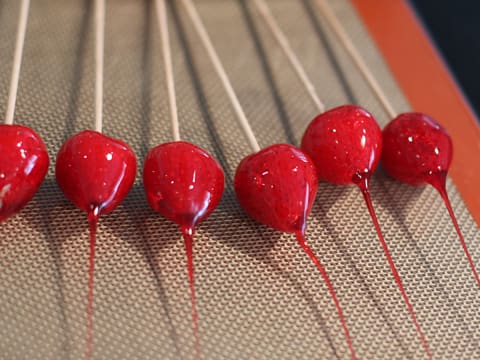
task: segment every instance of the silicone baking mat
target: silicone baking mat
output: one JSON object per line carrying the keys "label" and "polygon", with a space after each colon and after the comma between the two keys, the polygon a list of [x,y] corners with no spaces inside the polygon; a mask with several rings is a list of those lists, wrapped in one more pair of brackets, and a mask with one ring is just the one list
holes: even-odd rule
{"label": "silicone baking mat", "polygon": [[[199,227],[195,240],[196,286],[202,353],[205,359],[341,359],[350,357],[335,308],[321,277],[292,236],[276,232],[250,220],[238,206],[231,184],[236,165],[251,152],[216,74],[179,2],[168,7],[182,138],[204,147],[220,161],[227,175],[226,190],[219,208]],[[89,241],[86,216],[65,199],[54,181],[54,158],[63,141],[75,132],[94,126],[93,5],[91,1],[36,0],[31,3],[15,120],[36,129],[47,143],[52,166],[38,194],[23,211],[0,226],[0,359],[81,359],[84,355]],[[100,221],[96,254],[94,340],[94,359],[190,359],[194,357],[189,294],[184,247],[177,227],[148,208],[138,168],[137,181],[123,205]],[[379,170],[372,180],[372,196],[385,237],[436,359],[475,359],[480,357],[480,294],[440,196],[431,188],[415,188],[390,180]],[[423,359],[425,354],[392,276],[358,188],[321,184],[309,221],[307,237],[329,273],[343,307],[358,356],[364,359]],[[316,109],[255,9],[245,1],[197,0],[196,5],[262,147],[279,141],[297,144]],[[107,1],[105,52],[104,133],[130,143],[141,164],[149,148],[171,139],[159,34],[152,1]],[[311,1],[272,0],[268,3],[328,108],[347,103],[358,103],[370,110],[383,127],[389,119]],[[329,0],[332,7],[399,112],[410,108],[349,1]],[[0,100],[0,113],[4,111],[10,77],[19,5],[15,0],[0,0]],[[480,261],[480,233],[452,183],[448,181],[448,191],[474,260]]]}

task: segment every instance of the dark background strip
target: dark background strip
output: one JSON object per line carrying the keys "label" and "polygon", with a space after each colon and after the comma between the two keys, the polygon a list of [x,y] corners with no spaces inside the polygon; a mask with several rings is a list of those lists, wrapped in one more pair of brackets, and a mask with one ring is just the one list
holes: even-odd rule
{"label": "dark background strip", "polygon": [[410,0],[411,4],[416,11],[446,62],[471,104],[478,117],[480,113],[480,1],[474,0],[441,1],[437,0]]}

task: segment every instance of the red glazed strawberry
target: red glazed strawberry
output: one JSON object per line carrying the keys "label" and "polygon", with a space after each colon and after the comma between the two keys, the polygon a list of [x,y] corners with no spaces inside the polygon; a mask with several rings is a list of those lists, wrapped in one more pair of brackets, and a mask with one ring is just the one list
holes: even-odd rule
{"label": "red glazed strawberry", "polygon": [[107,136],[95,131],[86,130],[71,137],[63,144],[57,156],[56,169],[57,182],[64,193],[76,206],[87,213],[90,226],[90,247],[87,308],[87,320],[86,359],[90,359],[93,352],[93,305],[94,283],[94,265],[96,234],[96,228],[99,216],[113,211],[122,201],[128,193],[134,182],[136,174],[136,158],[130,147],[121,141]]}
{"label": "red glazed strawberry", "polygon": [[148,201],[151,207],[180,226],[184,239],[187,258],[187,265],[190,288],[192,317],[195,341],[195,357],[200,359],[200,340],[198,330],[198,319],[195,296],[193,249],[193,236],[197,224],[209,216],[217,206],[222,196],[224,188],[224,172],[215,159],[203,149],[193,144],[182,141],[177,141],[159,145],[151,150],[148,154],[144,164],[143,178]]}
{"label": "red glazed strawberry", "polygon": [[67,197],[78,207],[89,214],[95,213],[96,217],[111,212],[126,196],[134,182],[136,173],[136,159],[132,150],[124,143],[95,131],[87,130],[74,135],[65,142],[57,155],[56,170],[56,176],[58,184]]}
{"label": "red glazed strawberry", "polygon": [[453,152],[452,140],[446,130],[432,118],[427,115],[419,113],[405,113],[399,115],[387,125],[383,131],[384,148],[382,155],[382,163],[385,170],[391,177],[412,185],[430,184],[438,190],[446,206],[478,286],[480,287],[480,278],[468,249],[454,213],[446,189],[446,176],[452,160]]}
{"label": "red glazed strawberry", "polygon": [[317,268],[325,282],[331,295],[342,324],[352,359],[356,359],[355,353],[345,318],[342,311],[341,306],[327,272],[306,241],[305,236],[306,221],[309,214],[316,195],[318,182],[315,168],[311,159],[299,149],[291,145],[283,144],[276,144],[244,158],[237,168],[234,184],[238,200],[245,211],[254,219],[274,229],[295,234],[299,244]]}
{"label": "red glazed strawberry", "polygon": [[361,179],[370,177],[377,167],[382,147],[382,136],[380,128],[371,114],[362,108],[354,105],[345,105],[333,109],[319,115],[311,122],[306,130],[302,140],[302,149],[310,156],[316,167],[319,179],[336,184],[347,184],[358,183]]}
{"label": "red glazed strawberry", "polygon": [[188,229],[193,230],[198,223],[210,215],[218,204],[222,196],[224,188],[224,175],[223,171],[215,159],[204,150],[193,144],[182,141],[177,141],[159,145],[151,150],[147,155],[144,166],[143,178],[148,201],[152,208],[179,225],[183,230]]}
{"label": "red glazed strawberry", "polygon": [[5,125],[1,124],[0,130],[0,223],[22,209],[30,200],[37,191],[47,172],[49,164],[49,160],[46,147],[39,135],[31,129],[27,127],[19,125]]}
{"label": "red glazed strawberry", "polygon": [[438,182],[438,177],[444,177],[448,170],[452,160],[453,148],[451,139],[447,132],[434,120],[427,115],[419,113],[405,113],[399,115],[387,125],[383,131],[384,148],[382,154],[382,163],[385,170],[389,175],[403,182],[413,185]]}
{"label": "red glazed strawberry", "polygon": [[293,146],[285,144],[277,144],[266,148],[243,159],[237,169],[234,184],[237,197],[243,209],[254,219],[277,230],[294,233],[304,232],[307,218],[316,195],[318,183],[315,168],[311,160],[299,149]]}

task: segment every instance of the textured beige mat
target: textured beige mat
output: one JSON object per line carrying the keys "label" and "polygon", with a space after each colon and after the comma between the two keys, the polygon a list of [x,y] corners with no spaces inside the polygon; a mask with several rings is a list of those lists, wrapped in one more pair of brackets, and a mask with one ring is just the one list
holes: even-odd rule
{"label": "textured beige mat", "polygon": [[[179,99],[182,138],[200,145],[219,158],[227,173],[227,189],[218,210],[199,227],[195,244],[199,321],[204,359],[347,359],[349,354],[337,314],[321,277],[291,236],[275,232],[248,219],[236,203],[231,184],[236,165],[250,150],[232,112],[226,96],[183,10],[179,5],[169,10],[175,75]],[[148,208],[139,175],[135,186],[121,207],[101,220],[96,258],[94,359],[193,359],[193,345],[185,254],[177,227]],[[84,350],[88,257],[87,217],[64,199],[55,183],[52,167],[40,191],[24,211],[0,226],[0,359],[82,359]],[[441,199],[432,188],[418,189],[392,181],[379,172],[372,181],[372,193],[379,219],[404,283],[436,359],[480,359],[480,295]],[[330,274],[339,296],[359,357],[363,359],[424,359],[423,350],[389,269],[358,189],[321,184],[309,222],[308,238]],[[75,132],[93,126],[93,6],[91,1],[32,0],[16,113],[17,122],[36,128],[47,144],[52,161],[63,140]],[[284,56],[253,9],[239,1],[199,0],[196,4],[262,146],[280,142],[297,143],[316,110]],[[149,147],[171,139],[158,29],[151,1],[107,0],[104,131],[131,144],[141,163]],[[328,108],[349,102],[359,103],[375,114],[382,127],[389,119],[309,1],[272,0],[268,2]],[[329,0],[398,111],[410,109],[362,24],[347,0]],[[18,12],[18,0],[0,0],[0,114],[5,110]],[[480,261],[480,233],[451,182],[447,183],[451,199],[474,260]]]}

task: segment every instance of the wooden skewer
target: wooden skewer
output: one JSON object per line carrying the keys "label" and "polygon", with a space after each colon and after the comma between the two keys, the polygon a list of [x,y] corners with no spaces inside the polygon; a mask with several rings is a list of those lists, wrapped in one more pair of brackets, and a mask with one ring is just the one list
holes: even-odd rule
{"label": "wooden skewer", "polygon": [[321,113],[325,111],[325,106],[321,100],[313,84],[307,75],[301,63],[295,53],[292,49],[286,37],[273,16],[268,6],[264,0],[253,0],[254,3],[260,14],[265,21],[277,42],[284,52],[289,61],[290,64],[305,87],[313,102]]}
{"label": "wooden skewer", "polygon": [[242,129],[253,151],[256,152],[260,150],[260,147],[236,94],[226,73],[213,45],[202,21],[199,16],[194,4],[191,0],[182,0],[182,3],[185,8],[190,19],[213,65],[216,72],[219,77],[224,88],[232,104],[232,105]]}
{"label": "wooden skewer", "polygon": [[104,69],[104,44],[105,22],[105,0],[95,0],[95,130],[102,133],[103,117],[103,91]]}
{"label": "wooden skewer", "polygon": [[22,0],[20,8],[20,12],[17,32],[12,73],[5,119],[5,124],[12,125],[14,121],[14,114],[18,89],[19,78],[26,32],[30,0]]}
{"label": "wooden skewer", "polygon": [[[169,106],[172,129],[172,133],[174,141],[181,141],[180,137],[178,113],[177,103],[175,89],[171,50],[169,37],[167,13],[165,0],[155,0],[158,21],[162,43],[162,51],[164,62],[164,67],[167,83],[167,89],[169,101]],[[193,247],[193,240],[192,236],[189,237],[184,234],[183,238],[187,255],[187,265],[189,276],[191,300],[191,306],[194,338],[195,360],[201,360],[201,353],[199,332],[198,325],[198,314],[196,306],[194,280]]]}
{"label": "wooden skewer", "polygon": [[385,93],[380,86],[353,43],[351,39],[342,25],[335,15],[330,6],[326,0],[316,0],[316,4],[319,10],[337,37],[368,84],[390,117],[392,118],[396,117],[397,113],[388,99]]}
{"label": "wooden skewer", "polygon": [[173,137],[174,141],[180,141],[180,135],[177,103],[175,89],[172,59],[169,35],[167,15],[166,11],[165,0],[157,0],[155,1],[162,43],[162,51],[164,63],[167,86],[167,89],[169,101],[169,106]]}

